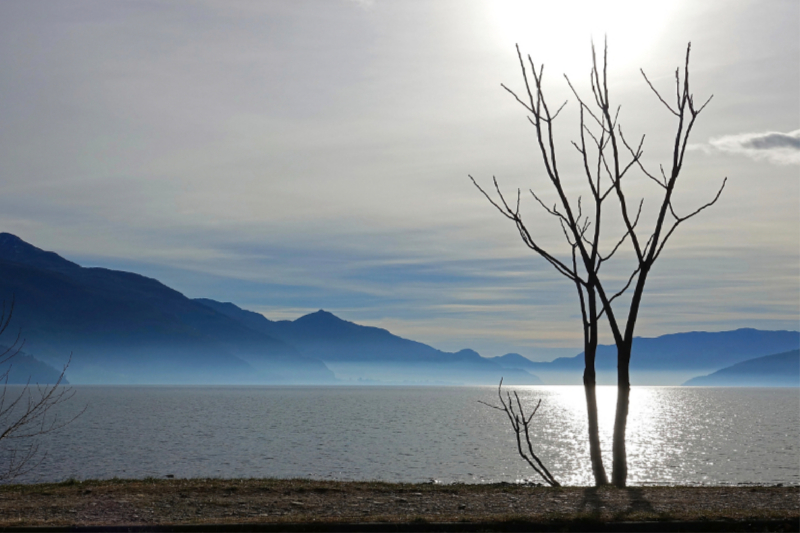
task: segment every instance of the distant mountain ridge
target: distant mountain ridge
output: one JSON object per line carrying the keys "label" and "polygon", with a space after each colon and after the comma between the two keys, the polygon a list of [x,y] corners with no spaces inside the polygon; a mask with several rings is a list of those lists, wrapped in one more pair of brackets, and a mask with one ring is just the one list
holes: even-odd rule
{"label": "distant mountain ridge", "polygon": [[370,378],[385,382],[494,383],[505,373],[513,383],[538,384],[538,378],[518,369],[510,372],[468,350],[451,354],[396,336],[385,330],[356,325],[322,311],[291,321],[270,322],[263,316],[209,300],[192,300],[156,280],[132,273],[99,268],[87,268],[35,247],[10,234],[0,233],[0,295],[15,295],[14,322],[23,328],[27,351],[58,369],[72,351],[74,355],[68,374],[74,383],[279,383],[330,384],[341,382],[319,356],[339,365],[339,374],[354,371],[346,365],[356,357],[362,365],[381,370]]}
{"label": "distant mountain ridge", "polygon": [[[583,370],[583,354],[547,362],[533,362],[516,353],[489,359],[468,348],[452,354],[394,334],[384,329],[355,324],[322,310],[291,320],[271,321],[262,315],[210,299],[192,299],[154,279],[132,273],[101,268],[85,268],[54,253],[41,250],[10,234],[0,233],[0,298],[15,297],[14,328],[22,327],[26,352],[56,370],[74,353],[68,375],[73,383],[310,384],[360,383],[435,384],[496,384],[502,376],[509,385],[580,384]],[[708,373],[752,358],[800,348],[799,332],[744,329],[726,332],[694,332],[635,339],[631,367],[634,384],[679,384],[704,372]],[[599,384],[615,382],[616,351],[613,346],[599,346],[597,362]]]}
{"label": "distant mountain ridge", "polygon": [[501,356],[495,357],[491,359],[505,367],[515,368],[530,369],[540,368],[540,365],[533,361],[517,353],[508,353]]}
{"label": "distant mountain ridge", "polygon": [[[751,358],[787,351],[800,347],[800,331],[769,331],[743,328],[737,330],[718,332],[692,332],[673,334],[650,338],[636,337],[633,342],[631,363],[632,383],[637,384],[679,384],[701,373],[709,373]],[[532,362],[524,368],[537,374],[547,383],[554,379],[579,384],[585,356],[581,353],[573,357],[556,359],[550,362]],[[612,345],[600,345],[597,350],[596,366],[599,383],[612,384],[616,382],[616,348]],[[659,376],[668,376],[668,381],[658,381]]]}
{"label": "distant mountain ridge", "polygon": [[709,375],[692,378],[682,385],[688,386],[749,386],[754,387],[775,386],[800,387],[800,349],[785,352],[746,360],[719,370]]}
{"label": "distant mountain ridge", "polygon": [[399,383],[408,382],[493,384],[504,376],[506,383],[528,385],[542,384],[540,379],[517,367],[507,368],[481,356],[473,350],[465,349],[455,353],[441,351],[419,342],[396,336],[384,329],[356,324],[343,320],[328,312],[321,310],[301,317],[294,321],[270,321],[262,315],[244,310],[231,303],[223,303],[208,299],[198,299],[197,301],[246,324],[257,331],[261,331],[296,347],[303,353],[319,358],[339,376],[344,378]]}
{"label": "distant mountain ridge", "polygon": [[322,310],[303,316],[294,321],[271,321],[262,315],[242,309],[231,303],[223,303],[208,299],[195,300],[231,317],[238,319],[252,328],[314,353],[323,360],[334,361],[361,361],[379,358],[383,360],[428,360],[440,362],[482,358],[473,350],[464,350],[455,353],[443,352],[422,343],[396,336],[384,329],[356,324],[342,319],[329,312]]}
{"label": "distant mountain ridge", "polygon": [[14,323],[23,329],[27,352],[57,368],[64,363],[71,351],[74,355],[68,374],[74,383],[191,383],[334,382],[334,374],[320,361],[304,356],[291,346],[253,330],[188,298],[155,280],[135,274],[99,268],[83,268],[51,252],[45,252],[10,234],[0,234],[0,295],[15,295]]}
{"label": "distant mountain ridge", "polygon": [[[59,379],[61,372],[52,366],[47,364],[20,350],[18,346],[11,347],[5,346],[0,346],[0,354],[5,354],[0,360],[0,377],[7,378],[5,382],[10,385],[39,384],[55,384]],[[60,382],[66,385],[70,382],[64,377]]]}

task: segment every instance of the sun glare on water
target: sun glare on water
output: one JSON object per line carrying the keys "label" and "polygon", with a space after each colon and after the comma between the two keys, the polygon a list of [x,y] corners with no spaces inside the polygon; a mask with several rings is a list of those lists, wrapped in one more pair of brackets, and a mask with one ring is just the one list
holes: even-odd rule
{"label": "sun glare on water", "polygon": [[572,0],[550,1],[498,0],[487,3],[489,18],[493,24],[496,39],[502,47],[512,48],[518,43],[523,54],[530,54],[537,65],[544,63],[551,68],[556,68],[559,75],[563,72],[573,75],[581,75],[590,68],[590,41],[594,41],[597,46],[602,46],[603,38],[608,35],[609,45],[613,50],[613,63],[619,67],[638,67],[668,23],[672,13],[679,7],[679,1],[644,2],[637,0]]}
{"label": "sun glare on water", "polygon": [[[686,390],[679,387],[633,387],[630,394],[626,444],[632,476],[639,481],[654,481],[653,470],[660,470],[658,481],[669,483],[681,479],[677,465],[681,464],[684,453],[684,440],[696,431],[696,422],[687,423],[685,416],[686,404]],[[539,419],[535,432],[541,432],[543,427],[554,424],[557,419],[561,430],[568,428],[573,435],[586,435],[586,398],[583,386],[539,386],[527,388],[521,396],[527,405],[535,405],[541,398],[543,411],[549,413]],[[609,473],[613,463],[611,455],[616,406],[617,390],[616,386],[597,386],[596,391],[598,422],[605,466]],[[565,469],[570,472],[565,479],[567,483],[580,484],[587,483],[589,478],[581,478],[582,474]],[[565,464],[559,467],[564,471]]]}

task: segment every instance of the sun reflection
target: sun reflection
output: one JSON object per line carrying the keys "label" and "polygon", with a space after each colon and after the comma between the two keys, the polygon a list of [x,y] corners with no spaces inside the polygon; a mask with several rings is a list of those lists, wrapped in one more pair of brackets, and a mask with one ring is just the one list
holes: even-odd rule
{"label": "sun reflection", "polygon": [[[626,439],[628,462],[628,481],[629,485],[729,483],[745,480],[757,483],[775,480],[797,479],[798,414],[796,397],[783,391],[672,387],[635,387],[631,388]],[[585,393],[582,386],[531,386],[508,388],[517,391],[526,409],[532,408],[541,398],[542,404],[533,422],[532,438],[536,452],[562,485],[587,485],[593,484],[589,455]],[[502,475],[513,479],[538,481],[514,453],[509,453],[510,437],[507,422],[488,410],[475,407],[477,415],[490,430],[481,430],[483,447],[493,447],[491,454],[493,465],[502,464]],[[596,390],[601,445],[606,473],[612,473],[612,442],[617,393],[616,386],[598,386]],[[487,389],[487,400],[496,394],[495,390]],[[742,430],[744,420],[748,421],[747,431]]]}
{"label": "sun reflection", "polygon": [[530,53],[537,64],[543,63],[558,69],[557,75],[565,72],[573,76],[582,75],[590,66],[589,44],[591,39],[600,44],[606,34],[613,49],[613,65],[623,67],[638,67],[669,22],[672,13],[680,7],[680,1],[643,2],[639,0],[567,0],[557,1],[494,0],[487,3],[489,17],[495,28],[495,37],[503,47],[512,47],[517,42],[524,53]]}
{"label": "sun reflection", "polygon": [[[667,467],[667,475],[660,474],[659,480],[667,483],[672,480],[669,470],[670,464],[662,465],[666,459],[677,467],[682,451],[677,424],[682,417],[676,411],[678,403],[670,401],[670,390],[666,387],[632,387],[630,398],[626,443],[628,455],[629,477],[630,482],[652,482],[652,472]],[[559,431],[567,431],[580,437],[575,449],[582,455],[584,463],[588,458],[587,419],[585,391],[582,386],[542,386],[519,391],[525,402],[533,402],[543,399],[542,408],[545,416],[557,418]],[[617,390],[616,386],[598,386],[596,390],[599,430],[605,468],[610,475],[612,465],[612,442],[616,408]],[[554,465],[562,475],[567,474],[566,484],[590,484],[589,473],[586,468],[570,471],[565,465]],[[549,431],[541,430],[545,436]]]}

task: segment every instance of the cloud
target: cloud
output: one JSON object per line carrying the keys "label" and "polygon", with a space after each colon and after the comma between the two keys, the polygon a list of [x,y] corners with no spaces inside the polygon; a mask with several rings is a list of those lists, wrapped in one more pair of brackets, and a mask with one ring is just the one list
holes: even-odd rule
{"label": "cloud", "polygon": [[349,2],[357,5],[365,9],[369,9],[373,7],[375,3],[374,0],[349,0]]}
{"label": "cloud", "polygon": [[800,164],[800,130],[796,130],[786,133],[777,132],[747,133],[713,138],[709,140],[709,144],[712,148],[723,152],[743,155],[759,160],[766,160],[774,164],[788,165],[795,164]]}
{"label": "cloud", "polygon": [[745,148],[750,148],[760,150],[765,150],[787,148],[795,150],[800,150],[800,129],[786,134],[771,132],[759,136],[755,136],[742,143]]}

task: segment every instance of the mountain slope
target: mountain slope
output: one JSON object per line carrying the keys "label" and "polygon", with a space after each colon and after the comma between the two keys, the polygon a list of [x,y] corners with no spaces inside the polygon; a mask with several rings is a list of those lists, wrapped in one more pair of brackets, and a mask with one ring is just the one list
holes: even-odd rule
{"label": "mountain slope", "polygon": [[370,361],[376,359],[387,361],[393,360],[404,361],[450,361],[481,358],[477,353],[471,352],[458,355],[437,350],[425,344],[395,336],[388,331],[380,328],[360,325],[340,319],[331,313],[321,310],[301,317],[294,321],[271,321],[259,314],[244,310],[231,303],[223,303],[208,299],[198,299],[197,301],[231,317],[239,320],[256,330],[285,341],[326,361]]}
{"label": "mountain slope", "polygon": [[786,352],[750,359],[719,370],[709,375],[692,378],[682,385],[688,386],[749,386],[758,387],[787,386],[796,387],[800,386],[800,350],[792,350]]}
{"label": "mountain slope", "polygon": [[542,382],[537,377],[517,367],[505,369],[492,360],[481,357],[478,353],[468,349],[453,353],[440,351],[422,343],[396,336],[384,329],[356,324],[339,318],[323,310],[303,316],[294,321],[271,321],[259,314],[244,310],[230,303],[223,303],[207,299],[198,299],[205,305],[238,320],[254,329],[268,334],[295,346],[305,354],[321,359],[339,376],[352,379],[359,378],[384,382],[412,382],[494,384],[503,376],[508,384],[538,384]]}
{"label": "mountain slope", "polygon": [[510,353],[489,359],[495,362],[506,368],[517,368],[529,370],[533,370],[537,368],[536,363],[525,357],[517,353]]}
{"label": "mountain slope", "polygon": [[[745,328],[731,331],[715,332],[694,332],[671,334],[653,338],[634,338],[631,362],[632,383],[639,385],[677,385],[700,373],[709,373],[744,360],[794,349],[800,347],[800,333],[795,331],[765,331]],[[573,357],[556,359],[550,362],[531,362],[532,366],[525,367],[541,376],[546,383],[580,383],[582,370],[584,366],[584,357],[582,353]],[[598,346],[596,365],[599,383],[615,384],[616,362],[616,347],[607,345]]]}
{"label": "mountain slope", "polygon": [[[11,385],[29,384],[33,385],[56,384],[62,372],[49,365],[38,360],[30,355],[18,350],[19,346],[14,347],[0,346],[0,354],[4,354],[0,359],[0,376],[6,384]],[[70,382],[64,377],[60,382],[66,385]]]}
{"label": "mountain slope", "polygon": [[99,268],[84,268],[53,253],[40,250],[9,234],[0,234],[0,295],[15,295],[14,324],[22,328],[27,350],[38,358],[56,365],[62,364],[70,352],[75,353],[68,373],[74,383],[205,383],[332,382],[334,377],[321,361],[304,356],[288,344],[251,329],[236,321],[188,298],[155,280],[135,274]]}
{"label": "mountain slope", "polygon": [[[26,352],[58,369],[74,354],[68,377],[74,383],[336,383],[334,372],[346,382],[362,380],[385,383],[496,384],[502,376],[508,384],[538,384],[540,375],[547,384],[581,383],[583,354],[546,363],[530,361],[516,353],[488,360],[470,349],[451,353],[395,335],[384,329],[354,324],[323,310],[289,321],[272,321],[236,306],[205,299],[192,300],[156,280],[128,272],[83,267],[52,252],[43,251],[10,234],[0,233],[0,298],[15,299],[13,329],[22,328]],[[752,358],[799,349],[800,332],[742,329],[728,332],[694,332],[635,339],[631,367],[634,384],[679,384],[702,372],[711,372]],[[615,383],[615,347],[599,346],[597,359],[598,383]]]}

